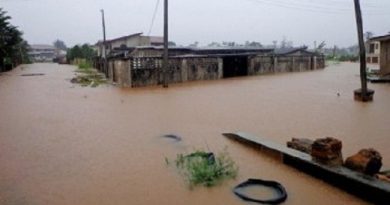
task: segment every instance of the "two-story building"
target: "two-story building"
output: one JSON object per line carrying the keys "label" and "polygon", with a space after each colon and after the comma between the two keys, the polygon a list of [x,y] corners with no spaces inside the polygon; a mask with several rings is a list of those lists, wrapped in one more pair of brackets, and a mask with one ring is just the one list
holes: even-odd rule
{"label": "two-story building", "polygon": [[367,63],[374,64],[379,64],[380,52],[380,42],[375,40],[370,39],[366,44],[366,55]]}
{"label": "two-story building", "polygon": [[106,41],[105,49],[101,40],[95,45],[96,47],[97,53],[99,57],[104,57],[104,53],[105,55],[104,48],[106,51],[107,55],[116,50],[133,48],[141,46],[161,46],[165,43],[163,37],[151,36],[147,36],[141,35],[144,33],[137,33],[125,36],[124,36]]}
{"label": "two-story building", "polygon": [[[379,64],[380,70],[380,74],[383,75],[389,75],[390,73],[390,34],[387,35],[370,38],[369,45],[368,55],[370,55],[375,62]],[[370,49],[371,47],[375,48],[371,51]],[[373,63],[372,60],[371,63]],[[373,51],[372,53],[370,52]]]}
{"label": "two-story building", "polygon": [[55,47],[51,45],[47,45],[35,44],[36,45],[31,45],[29,50],[28,53],[28,54],[30,58],[33,62],[53,62],[57,55],[56,54],[56,49]]}

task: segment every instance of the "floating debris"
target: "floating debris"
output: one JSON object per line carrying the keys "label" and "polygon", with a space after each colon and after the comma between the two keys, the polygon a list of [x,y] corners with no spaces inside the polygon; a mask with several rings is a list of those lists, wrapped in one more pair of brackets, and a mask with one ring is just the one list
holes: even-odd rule
{"label": "floating debris", "polygon": [[[279,183],[275,181],[270,181],[259,179],[248,179],[248,180],[236,186],[233,190],[234,194],[236,195],[245,201],[253,202],[257,203],[266,204],[279,204],[284,202],[287,198],[287,193],[284,187]],[[263,186],[268,187],[273,190],[277,193],[277,196],[273,198],[269,199],[258,199],[249,196],[244,193],[243,194],[244,189],[248,187],[252,187],[253,186]]]}
{"label": "floating debris", "polygon": [[26,77],[39,76],[43,76],[46,74],[40,73],[32,73],[28,74],[23,74],[20,76]]}
{"label": "floating debris", "polygon": [[171,139],[175,141],[182,141],[182,138],[179,136],[171,134],[167,134],[169,135],[163,135],[162,137],[164,138]]}

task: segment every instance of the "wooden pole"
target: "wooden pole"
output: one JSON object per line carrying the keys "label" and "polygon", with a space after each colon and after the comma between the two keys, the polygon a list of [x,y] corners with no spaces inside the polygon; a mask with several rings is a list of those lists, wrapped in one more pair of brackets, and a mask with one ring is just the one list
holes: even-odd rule
{"label": "wooden pole", "polygon": [[163,86],[164,88],[168,88],[168,81],[167,77],[168,65],[168,0],[164,0],[164,47],[163,66]]}
{"label": "wooden pole", "polygon": [[361,85],[361,89],[355,91],[355,98],[356,100],[367,101],[372,101],[373,93],[374,95],[373,91],[367,89],[367,82],[366,61],[366,52],[364,39],[363,32],[363,23],[360,4],[360,0],[354,0],[356,19],[359,44],[360,52],[360,71]]}
{"label": "wooden pole", "polygon": [[106,75],[108,77],[107,58],[106,43],[106,35],[105,20],[104,11],[105,10],[101,9],[102,16],[102,20],[103,36],[103,51],[104,59],[103,57],[104,63],[104,64],[103,68]]}

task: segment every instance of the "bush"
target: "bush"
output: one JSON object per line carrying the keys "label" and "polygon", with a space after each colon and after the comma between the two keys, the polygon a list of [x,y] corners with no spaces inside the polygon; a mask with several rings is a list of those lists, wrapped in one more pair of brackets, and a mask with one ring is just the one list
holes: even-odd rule
{"label": "bush", "polygon": [[78,64],[79,69],[87,69],[92,68],[92,63],[91,63],[88,61],[83,61],[79,63]]}
{"label": "bush", "polygon": [[176,160],[176,166],[180,169],[182,173],[187,179],[191,187],[198,185],[202,185],[207,187],[211,187],[216,185],[225,179],[235,178],[238,172],[238,168],[230,157],[226,151],[222,152],[216,158],[213,153],[207,153],[203,151],[196,151],[191,154],[187,155],[179,154]]}
{"label": "bush", "polygon": [[337,61],[345,62],[349,61],[351,62],[355,62],[359,60],[359,56],[357,55],[348,54],[344,54],[342,55],[335,55],[337,56],[330,55],[326,56],[326,60]]}

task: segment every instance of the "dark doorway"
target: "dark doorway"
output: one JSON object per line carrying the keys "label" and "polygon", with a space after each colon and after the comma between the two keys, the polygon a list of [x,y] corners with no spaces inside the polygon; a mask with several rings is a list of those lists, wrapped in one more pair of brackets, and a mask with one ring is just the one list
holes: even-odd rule
{"label": "dark doorway", "polygon": [[245,56],[232,56],[228,57],[224,57],[223,60],[223,77],[226,78],[240,76],[247,76],[248,74],[248,58]]}

